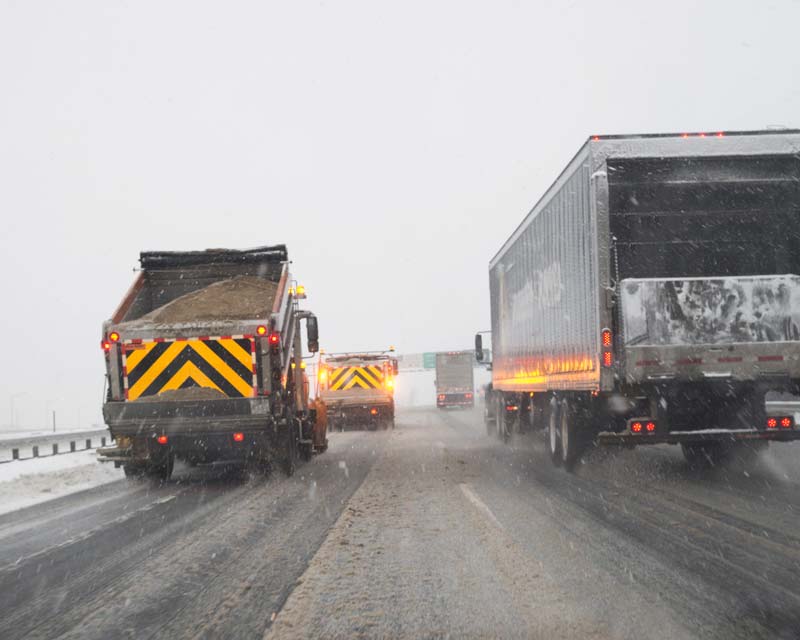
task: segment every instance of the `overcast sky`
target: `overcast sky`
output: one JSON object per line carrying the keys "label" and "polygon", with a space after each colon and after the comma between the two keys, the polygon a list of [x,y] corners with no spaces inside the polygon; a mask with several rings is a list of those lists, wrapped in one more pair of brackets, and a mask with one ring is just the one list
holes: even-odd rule
{"label": "overcast sky", "polygon": [[409,2],[40,2],[0,0],[0,261],[2,360],[0,371],[0,426],[10,422],[12,394],[19,424],[40,428],[55,407],[62,427],[99,421],[103,372],[99,330],[130,284],[140,250],[239,247],[286,242],[297,278],[309,288],[308,306],[319,315],[324,349],[382,348],[394,343],[402,353],[469,347],[475,330],[489,327],[487,262],[589,134],[761,128],[767,125],[800,126],[800,52],[797,45],[800,5],[796,2]]}

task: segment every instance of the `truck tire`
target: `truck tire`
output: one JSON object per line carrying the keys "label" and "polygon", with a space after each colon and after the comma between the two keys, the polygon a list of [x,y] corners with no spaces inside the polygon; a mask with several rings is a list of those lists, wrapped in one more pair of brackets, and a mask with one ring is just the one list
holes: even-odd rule
{"label": "truck tire", "polygon": [[584,425],[584,415],[581,407],[576,399],[564,398],[561,403],[559,425],[561,456],[561,463],[567,471],[572,471],[579,460],[583,451]]}
{"label": "truck tire", "polygon": [[282,450],[281,467],[284,473],[287,477],[291,477],[295,473],[297,460],[298,448],[297,438],[293,427],[290,423],[279,428],[284,429]]}
{"label": "truck tire", "polygon": [[125,477],[129,479],[141,479],[143,474],[143,470],[140,466],[136,465],[126,464],[122,465]]}
{"label": "truck tire", "polygon": [[489,409],[490,404],[494,404],[496,409],[496,403],[494,397],[486,402],[484,409],[484,419],[486,430],[487,435],[490,437],[494,437],[496,433],[496,421],[495,417]]}
{"label": "truck tire", "polygon": [[552,463],[556,466],[560,466],[562,462],[561,444],[559,424],[560,416],[559,404],[556,398],[551,398],[547,412],[548,426],[547,439],[548,449]]}
{"label": "truck tire", "polygon": [[163,483],[169,480],[173,472],[175,456],[171,453],[166,456],[164,460],[157,464],[152,465],[145,468],[145,475],[154,482]]}

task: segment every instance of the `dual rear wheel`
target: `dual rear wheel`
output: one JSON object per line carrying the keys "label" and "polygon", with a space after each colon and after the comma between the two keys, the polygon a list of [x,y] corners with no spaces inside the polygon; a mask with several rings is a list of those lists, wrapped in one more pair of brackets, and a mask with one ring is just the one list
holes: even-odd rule
{"label": "dual rear wheel", "polygon": [[547,442],[549,454],[554,465],[563,467],[569,471],[573,470],[585,447],[587,435],[587,424],[586,411],[577,399],[567,397],[561,398],[553,397],[549,405]]}

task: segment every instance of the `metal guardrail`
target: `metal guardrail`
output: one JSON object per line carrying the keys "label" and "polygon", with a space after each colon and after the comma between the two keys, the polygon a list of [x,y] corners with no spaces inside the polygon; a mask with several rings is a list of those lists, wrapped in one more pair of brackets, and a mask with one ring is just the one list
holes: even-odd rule
{"label": "metal guardrail", "polygon": [[12,458],[5,460],[0,460],[0,464],[4,464],[19,461],[35,459],[45,459],[60,455],[65,455],[94,449],[106,446],[107,442],[107,437],[103,436],[100,439],[100,444],[96,446],[92,446],[92,438],[85,439],[85,446],[82,448],[77,448],[77,440],[69,441],[69,451],[59,451],[59,444],[54,442],[51,446],[52,453],[45,455],[40,455],[40,449],[39,445],[31,445],[31,456],[27,457],[20,457],[20,448],[11,448]]}

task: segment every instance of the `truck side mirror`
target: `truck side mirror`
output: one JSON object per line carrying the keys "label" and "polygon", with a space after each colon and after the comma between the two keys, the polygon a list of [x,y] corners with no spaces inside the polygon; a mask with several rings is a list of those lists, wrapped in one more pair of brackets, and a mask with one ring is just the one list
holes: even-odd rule
{"label": "truck side mirror", "polygon": [[475,336],[475,357],[478,362],[483,362],[483,356],[482,335],[477,333]]}
{"label": "truck side mirror", "polygon": [[392,368],[392,372],[393,376],[397,376],[399,372],[398,360],[394,358],[391,362]]}
{"label": "truck side mirror", "polygon": [[316,316],[310,315],[306,319],[308,349],[310,353],[316,353],[319,349],[319,341],[318,322]]}

